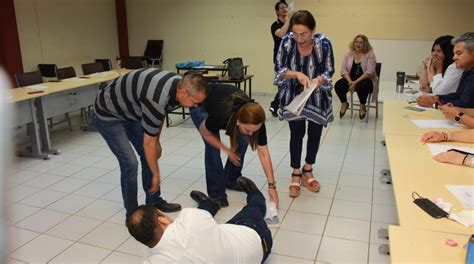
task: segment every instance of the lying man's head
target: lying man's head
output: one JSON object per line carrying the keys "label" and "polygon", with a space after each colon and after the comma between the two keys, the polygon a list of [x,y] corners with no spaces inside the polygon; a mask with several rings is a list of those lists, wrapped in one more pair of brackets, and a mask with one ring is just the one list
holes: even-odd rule
{"label": "lying man's head", "polygon": [[131,235],[138,241],[142,243],[151,248],[155,246],[160,240],[164,232],[168,225],[172,223],[172,220],[157,209],[152,205],[142,205],[132,213],[132,214],[126,221],[126,225]]}

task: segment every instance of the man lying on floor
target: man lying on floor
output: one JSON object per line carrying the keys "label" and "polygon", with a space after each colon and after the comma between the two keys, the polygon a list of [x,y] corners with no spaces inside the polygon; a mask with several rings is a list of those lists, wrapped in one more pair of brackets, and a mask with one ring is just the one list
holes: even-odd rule
{"label": "man lying on floor", "polygon": [[192,191],[190,195],[192,199],[198,202],[198,208],[186,208],[181,211],[174,221],[153,206],[149,205],[141,205],[127,220],[126,225],[131,235],[137,240],[150,248],[150,252],[144,263],[168,263],[172,262],[183,263],[254,263],[263,262],[270,253],[272,245],[271,233],[264,219],[266,211],[265,198],[253,181],[244,177],[238,177],[237,182],[247,194],[247,205],[225,224],[217,224],[213,217],[219,209],[219,204],[199,191]]}

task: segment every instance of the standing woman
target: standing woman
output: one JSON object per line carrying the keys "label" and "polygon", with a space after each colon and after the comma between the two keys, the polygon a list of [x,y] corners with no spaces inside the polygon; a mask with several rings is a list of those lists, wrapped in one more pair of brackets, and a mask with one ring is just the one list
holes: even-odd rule
{"label": "standing woman", "polygon": [[341,109],[339,113],[340,119],[344,116],[349,106],[347,99],[347,92],[357,92],[360,101],[359,116],[360,119],[364,119],[366,112],[366,104],[369,93],[373,93],[374,88],[377,92],[376,83],[377,78],[375,73],[376,59],[373,49],[365,35],[359,34],[353,39],[349,45],[350,50],[345,54],[341,68],[341,74],[342,78],[336,82],[335,87],[336,92],[341,102]]}
{"label": "standing woman", "polygon": [[[328,38],[321,34],[316,32],[316,22],[312,14],[305,10],[300,10],[293,15],[290,22],[291,31],[283,37],[277,57],[276,66],[276,76],[274,84],[278,86],[280,95],[280,107],[282,111],[282,117],[289,121],[290,135],[290,146],[291,166],[293,170],[289,193],[290,197],[299,197],[301,183],[311,191],[317,193],[320,189],[320,184],[314,177],[312,172],[318,150],[323,126],[334,120],[332,112],[332,97],[331,93],[332,85],[331,79],[334,72],[333,66],[334,62],[332,46]],[[284,108],[303,90],[307,88],[311,82],[316,82],[318,86],[308,100],[299,116],[295,116]],[[308,136],[305,161],[304,165],[301,169],[301,159],[303,139],[306,132],[306,126],[308,126]]]}

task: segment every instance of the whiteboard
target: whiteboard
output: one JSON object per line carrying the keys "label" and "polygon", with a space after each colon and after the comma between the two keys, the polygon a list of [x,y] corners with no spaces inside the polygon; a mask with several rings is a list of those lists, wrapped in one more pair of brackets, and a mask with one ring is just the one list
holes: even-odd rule
{"label": "whiteboard", "polygon": [[433,42],[432,40],[427,41],[423,40],[398,40],[376,39],[371,39],[369,43],[373,46],[377,61],[382,63],[381,76],[381,81],[396,81],[396,71],[403,71],[407,74],[415,75],[420,68],[422,60],[427,57],[430,53]]}

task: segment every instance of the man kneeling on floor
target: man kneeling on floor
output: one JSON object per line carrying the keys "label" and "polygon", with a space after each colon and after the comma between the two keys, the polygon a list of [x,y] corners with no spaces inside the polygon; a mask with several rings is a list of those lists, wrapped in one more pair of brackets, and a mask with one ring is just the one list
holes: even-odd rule
{"label": "man kneeling on floor", "polygon": [[151,205],[141,205],[127,220],[126,224],[131,235],[137,240],[150,248],[150,252],[144,263],[164,263],[175,262],[180,263],[184,262],[201,263],[254,263],[263,262],[271,252],[272,240],[271,232],[264,220],[266,209],[265,199],[253,181],[244,177],[238,177],[237,182],[247,194],[247,205],[225,224],[217,224],[213,217],[220,208],[218,203],[207,197],[203,192],[193,190],[190,194],[192,199],[198,202],[198,208],[186,208],[181,211],[174,221]]}

